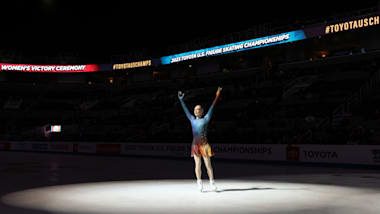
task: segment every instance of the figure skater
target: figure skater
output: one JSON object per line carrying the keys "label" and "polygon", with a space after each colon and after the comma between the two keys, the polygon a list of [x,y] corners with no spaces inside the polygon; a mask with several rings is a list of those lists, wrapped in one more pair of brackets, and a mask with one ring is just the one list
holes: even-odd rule
{"label": "figure skater", "polygon": [[213,191],[217,190],[214,179],[213,170],[210,159],[214,154],[208,142],[207,137],[207,128],[213,112],[214,107],[220,95],[222,88],[218,87],[215,98],[213,102],[206,115],[202,118],[204,111],[201,105],[196,105],[194,109],[194,113],[195,117],[191,115],[183,100],[185,94],[178,90],[178,97],[182,106],[187,117],[190,121],[192,127],[193,139],[191,147],[191,157],[194,157],[195,165],[195,172],[197,180],[198,187],[201,192],[203,192],[203,186],[201,176],[202,171],[201,168],[201,157],[203,157],[204,162],[207,169],[207,173],[210,181],[210,185]]}

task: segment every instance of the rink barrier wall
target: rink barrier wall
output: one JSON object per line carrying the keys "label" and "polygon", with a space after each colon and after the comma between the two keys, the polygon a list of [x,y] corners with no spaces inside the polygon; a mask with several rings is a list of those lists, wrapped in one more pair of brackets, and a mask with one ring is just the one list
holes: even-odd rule
{"label": "rink barrier wall", "polygon": [[[302,144],[298,145],[294,144],[289,145],[281,144],[212,144],[211,146],[216,155],[212,158],[221,159],[250,160],[267,161],[278,161],[298,163],[355,164],[380,166],[380,145],[316,145]],[[108,143],[73,142],[71,143],[65,142],[39,142],[35,141],[9,142],[0,142],[0,151],[13,151],[67,153],[110,155],[141,156],[160,157],[175,157],[179,158],[190,157],[190,144],[186,143]]]}
{"label": "rink barrier wall", "polygon": [[0,150],[7,151],[11,150],[10,149],[10,143],[8,142],[0,142]]}

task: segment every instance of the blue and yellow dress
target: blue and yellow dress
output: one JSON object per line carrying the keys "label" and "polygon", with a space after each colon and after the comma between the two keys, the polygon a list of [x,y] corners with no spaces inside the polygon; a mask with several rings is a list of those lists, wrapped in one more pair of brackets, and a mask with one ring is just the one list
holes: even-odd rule
{"label": "blue and yellow dress", "polygon": [[207,138],[207,128],[213,112],[213,109],[219,97],[219,95],[217,95],[207,113],[203,118],[197,119],[191,114],[190,113],[186,105],[183,100],[184,99],[179,98],[181,104],[187,117],[190,121],[192,127],[193,139],[191,147],[191,158],[195,155],[199,156],[201,155],[205,157],[210,157],[214,155],[215,154],[212,150]]}

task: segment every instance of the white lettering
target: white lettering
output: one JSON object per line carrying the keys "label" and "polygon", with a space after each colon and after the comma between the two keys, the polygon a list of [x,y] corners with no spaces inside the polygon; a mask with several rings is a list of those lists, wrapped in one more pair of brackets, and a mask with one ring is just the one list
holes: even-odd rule
{"label": "white lettering", "polygon": [[55,70],[55,66],[32,66],[31,69],[31,71],[37,71],[46,72],[50,72]]}
{"label": "white lettering", "polygon": [[222,53],[223,49],[221,48],[217,48],[219,49],[215,49],[206,51],[206,56],[209,56],[218,54]]}
{"label": "white lettering", "polygon": [[338,158],[338,154],[334,151],[330,152],[331,151],[304,151],[304,156],[305,158],[316,159],[334,159]]}
{"label": "white lettering", "polygon": [[232,51],[239,50],[243,48],[243,44],[237,44],[239,45],[235,45],[224,47],[222,51],[223,51],[223,53]]}
{"label": "white lettering", "polygon": [[26,65],[1,65],[1,70],[6,71],[30,71],[30,66]]}
{"label": "white lettering", "polygon": [[72,65],[68,66],[58,66],[56,67],[56,71],[81,71],[85,70],[86,66],[87,65],[77,65],[71,66]]}
{"label": "white lettering", "polygon": [[173,63],[188,60],[202,57],[215,55],[223,53],[226,53],[234,51],[238,51],[243,49],[255,47],[257,46],[269,44],[282,41],[287,40],[290,38],[290,33],[274,36],[268,38],[256,40],[239,44],[226,46],[222,48],[211,49],[206,51],[207,52],[202,52],[189,54],[177,57],[171,58],[170,63]]}

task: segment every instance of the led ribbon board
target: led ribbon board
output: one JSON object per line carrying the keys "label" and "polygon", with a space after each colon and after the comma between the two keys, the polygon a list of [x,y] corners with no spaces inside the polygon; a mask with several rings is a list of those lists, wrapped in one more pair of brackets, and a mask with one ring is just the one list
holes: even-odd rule
{"label": "led ribbon board", "polygon": [[294,31],[263,37],[224,45],[203,49],[188,52],[169,56],[161,57],[161,63],[165,65],[165,64],[169,64],[198,58],[211,56],[225,54],[242,51],[274,45],[286,43],[306,39],[305,34],[303,30]]}
{"label": "led ribbon board", "polygon": [[87,72],[92,72],[99,71],[101,70],[99,65],[94,64],[80,65],[38,65],[22,64],[18,64],[0,63],[0,71],[8,71],[29,72],[34,72],[55,73],[66,73]]}
{"label": "led ribbon board", "polygon": [[325,32],[323,33],[327,34],[341,32],[350,30],[363,28],[368,27],[375,25],[379,25],[380,23],[380,19],[379,15],[375,15],[370,17],[355,19],[344,22],[337,23],[325,26]]}
{"label": "led ribbon board", "polygon": [[152,66],[152,60],[144,60],[146,61],[128,62],[130,63],[114,64],[113,66],[113,70],[122,70],[134,68],[145,67]]}

